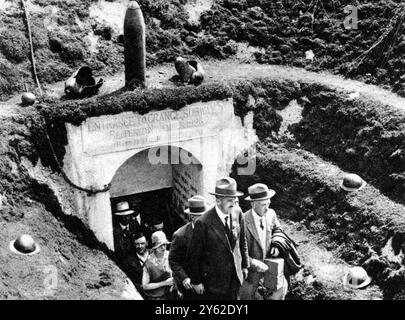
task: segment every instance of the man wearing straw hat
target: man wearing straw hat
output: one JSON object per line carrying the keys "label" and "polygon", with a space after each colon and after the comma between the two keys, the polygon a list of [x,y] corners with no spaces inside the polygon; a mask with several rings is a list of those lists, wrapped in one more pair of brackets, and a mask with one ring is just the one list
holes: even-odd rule
{"label": "man wearing straw hat", "polygon": [[131,215],[135,212],[129,208],[128,202],[124,201],[117,203],[116,210],[114,213],[118,220],[114,228],[114,241],[115,253],[117,257],[120,262],[124,262],[125,256],[131,251],[132,247],[131,237],[136,233],[136,230],[133,230],[133,227],[131,223]]}
{"label": "man wearing straw hat", "polygon": [[[274,210],[269,208],[271,201],[270,199],[277,193],[266,185],[261,183],[257,183],[248,188],[249,195],[245,200],[249,201],[251,205],[251,209],[247,211],[244,215],[246,230],[246,236],[248,245],[249,259],[250,264],[248,277],[243,284],[240,293],[240,298],[244,300],[255,300],[260,299],[257,290],[260,282],[268,268],[264,262],[264,258],[275,257],[279,255],[277,248],[270,249],[273,231],[281,230],[281,226]],[[284,299],[287,291],[287,280],[283,279],[284,285],[276,291],[272,292],[269,299],[274,300]]]}
{"label": "man wearing straw hat", "polygon": [[187,263],[188,250],[192,237],[195,221],[207,210],[204,197],[197,195],[189,199],[188,200],[188,208],[184,212],[188,215],[190,222],[180,228],[174,233],[169,255],[169,260],[170,266],[174,274],[174,279],[185,300],[193,300],[199,298],[195,294],[194,289],[189,276],[189,267]]}
{"label": "man wearing straw hat", "polygon": [[237,185],[234,179],[227,177],[223,177],[217,181],[215,191],[211,194],[215,195],[216,201],[216,206],[209,210],[196,220],[193,234],[188,256],[191,282],[194,286],[195,292],[205,299],[216,300],[237,300],[239,289],[244,279],[247,275],[247,270],[249,263],[246,240],[244,232],[243,216],[236,211],[232,213],[236,203],[237,197],[243,194],[237,191]]}

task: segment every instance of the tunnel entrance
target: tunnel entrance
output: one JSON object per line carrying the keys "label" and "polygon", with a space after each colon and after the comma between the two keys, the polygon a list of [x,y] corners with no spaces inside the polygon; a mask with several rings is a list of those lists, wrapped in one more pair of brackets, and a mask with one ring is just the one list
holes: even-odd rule
{"label": "tunnel entrance", "polygon": [[[163,223],[163,230],[170,241],[175,231],[187,222],[186,218],[184,217],[182,205],[178,204],[175,200],[175,196],[173,192],[173,188],[165,188],[136,194],[135,194],[118,197],[110,199],[113,216],[113,229],[116,227],[118,222],[116,217],[114,217],[114,208],[117,208],[117,204],[124,201],[127,201],[130,209],[140,213],[146,224],[151,227],[157,224]],[[131,220],[132,222],[136,219],[135,215],[132,215]],[[146,237],[150,239],[150,234],[144,232]]]}
{"label": "tunnel entrance", "polygon": [[[141,229],[149,241],[154,230],[153,226],[163,223],[163,229],[170,241],[174,232],[188,221],[183,213],[189,198],[202,192],[202,165],[192,154],[183,148],[172,146],[162,146],[147,149],[135,154],[121,165],[116,172],[112,181],[112,187],[110,193],[110,201],[113,226],[113,231],[118,223],[118,217],[114,214],[117,208],[117,204],[124,201],[128,202],[129,208],[140,214],[142,222],[146,226]],[[131,214],[131,220],[136,219],[136,214]],[[113,241],[117,241],[116,234]]]}
{"label": "tunnel entrance", "polygon": [[[106,192],[100,192],[90,195],[79,191],[71,193],[72,213],[82,219],[100,242],[105,243],[110,250],[115,251],[113,225],[115,207],[118,200],[127,197],[135,197],[160,190],[168,189],[170,216],[184,218],[183,213],[187,199],[196,194],[202,194],[209,202],[213,200],[209,192],[215,184],[217,177],[229,174],[234,159],[240,151],[249,148],[256,143],[257,137],[253,128],[253,112],[249,112],[243,119],[235,115],[232,98],[222,100],[216,100],[192,103],[178,110],[166,109],[139,114],[134,112],[125,112],[88,118],[79,126],[66,123],[68,145],[64,162],[64,171],[77,184],[92,189],[111,188]],[[154,150],[155,159],[164,161],[149,161],[148,154]],[[173,230],[177,222],[173,222]]]}

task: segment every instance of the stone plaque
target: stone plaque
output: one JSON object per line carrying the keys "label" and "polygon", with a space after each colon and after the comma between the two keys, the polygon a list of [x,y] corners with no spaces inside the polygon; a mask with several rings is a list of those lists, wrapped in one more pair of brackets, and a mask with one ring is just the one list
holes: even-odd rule
{"label": "stone plaque", "polygon": [[96,155],[161,145],[169,145],[175,142],[204,137],[213,136],[218,134],[227,122],[232,120],[233,114],[232,99],[221,101],[213,101],[196,103],[185,107],[177,111],[170,109],[152,112],[142,115],[131,112],[126,112],[116,115],[110,115],[90,118],[85,121],[82,126],[82,134],[83,152],[90,155]]}

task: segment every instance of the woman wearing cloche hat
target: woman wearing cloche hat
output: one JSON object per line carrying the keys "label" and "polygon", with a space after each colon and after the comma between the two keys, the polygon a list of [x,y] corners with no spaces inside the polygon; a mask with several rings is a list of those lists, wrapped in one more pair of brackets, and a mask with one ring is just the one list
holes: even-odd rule
{"label": "woman wearing cloche hat", "polygon": [[145,263],[143,271],[142,284],[145,295],[148,300],[168,300],[172,298],[174,287],[174,283],[171,269],[170,268],[168,258],[169,253],[166,247],[170,242],[168,241],[164,232],[162,231],[157,231],[152,234],[151,240],[152,242],[152,247],[151,252]]}

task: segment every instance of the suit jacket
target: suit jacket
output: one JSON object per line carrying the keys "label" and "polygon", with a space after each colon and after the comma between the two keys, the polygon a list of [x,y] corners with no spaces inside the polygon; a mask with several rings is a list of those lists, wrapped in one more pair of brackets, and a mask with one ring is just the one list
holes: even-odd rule
{"label": "suit jacket", "polygon": [[173,272],[174,278],[179,289],[182,291],[184,290],[182,283],[184,279],[189,278],[189,267],[187,259],[189,246],[191,242],[192,238],[193,230],[191,222],[178,229],[173,235],[173,239],[170,248],[169,257],[169,261],[170,267]]}
{"label": "suit jacket", "polygon": [[141,287],[142,283],[143,269],[145,264],[146,263],[139,259],[139,258],[135,252],[134,252],[124,258],[124,270],[130,279],[139,291],[142,286]]}
{"label": "suit jacket", "polygon": [[140,223],[137,221],[135,215],[132,220],[131,218],[130,224],[130,228],[131,234],[133,236],[137,233],[142,232],[145,236],[146,238],[147,225],[144,215],[141,215],[140,213],[141,223]]}
{"label": "suit jacket", "polygon": [[256,259],[262,261],[270,255],[271,242],[272,238],[272,234],[276,231],[281,230],[281,226],[279,222],[273,209],[269,209],[265,216],[266,244],[265,248],[263,248],[260,239],[254,220],[253,215],[252,209],[244,213],[246,231],[246,235],[248,248],[248,252],[250,264],[249,272],[247,280],[248,282],[253,283],[258,282],[263,273],[260,273],[255,269],[254,264],[251,263],[252,259]]}
{"label": "suit jacket", "polygon": [[124,231],[119,224],[118,222],[117,224],[113,230],[114,230],[113,234],[114,238],[114,242],[115,254],[121,262],[123,258],[132,251],[131,230],[131,226],[129,226],[128,230],[124,229]]}
{"label": "suit jacket", "polygon": [[234,246],[232,249],[226,234],[225,228],[214,207],[213,207],[196,220],[192,239],[189,250],[188,261],[190,268],[190,276],[192,284],[203,284],[207,293],[218,295],[227,295],[234,280],[236,278],[240,287],[243,281],[242,268],[248,268],[249,264],[243,217],[241,212],[232,212],[231,228],[234,238]]}
{"label": "suit jacket", "polygon": [[120,227],[119,220],[115,221],[113,230],[115,254],[120,258],[121,258],[130,253],[131,250],[135,251],[135,247],[134,249],[132,243],[133,238],[136,234],[140,232],[145,233],[146,229],[146,224],[145,220],[143,216],[141,216],[141,223],[140,225],[134,216],[130,221],[128,230],[124,230]]}
{"label": "suit jacket", "polygon": [[278,249],[285,262],[284,269],[284,273],[287,279],[289,279],[289,276],[297,273],[303,266],[301,263],[296,247],[295,243],[288,235],[281,231],[275,231],[272,236],[271,247],[279,248]]}

